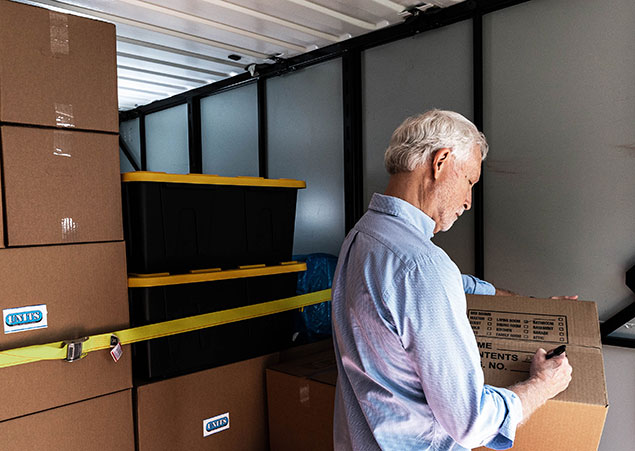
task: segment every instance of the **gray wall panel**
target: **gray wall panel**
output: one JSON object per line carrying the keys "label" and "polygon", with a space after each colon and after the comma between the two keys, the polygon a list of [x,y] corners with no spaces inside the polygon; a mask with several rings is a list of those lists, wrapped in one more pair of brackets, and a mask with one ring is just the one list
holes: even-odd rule
{"label": "gray wall panel", "polygon": [[203,167],[203,173],[227,176],[259,176],[258,151],[258,117],[257,84],[253,84],[238,88],[208,97],[201,100],[202,153]]}
{"label": "gray wall panel", "polygon": [[[434,108],[454,110],[464,115],[469,119],[473,119],[472,32],[472,21],[466,21],[365,51],[363,55],[364,163],[364,201],[367,206],[374,192],[383,193],[389,179],[383,164],[383,155],[395,128],[407,117]],[[468,210],[449,232],[436,234],[434,241],[446,251],[463,272],[474,272],[474,214]]]}
{"label": "gray wall panel", "polygon": [[529,2],[485,17],[485,131],[493,145],[485,168],[486,275],[495,282],[521,292],[543,296],[573,292],[598,302],[601,318],[614,311],[632,295],[624,283],[624,272],[635,259],[635,150],[631,149],[635,141],[635,34],[635,4],[629,0],[618,0],[609,9],[591,0],[577,1],[575,9],[566,0]]}
{"label": "gray wall panel", "polygon": [[296,73],[267,80],[268,160],[269,178],[292,178],[307,181],[307,188],[299,191],[297,206],[294,253],[326,252],[337,255],[344,237],[344,194],[342,73],[341,60],[338,59],[305,69]]}
{"label": "gray wall panel", "polygon": [[[635,1],[617,0],[611,2],[551,0],[535,0],[484,17],[485,96],[485,131],[493,147],[485,169],[485,267],[487,280],[522,293],[540,296],[575,294],[598,303],[601,318],[606,318],[634,299],[624,282],[624,273],[635,261],[635,33]],[[632,426],[635,389],[632,379],[635,350],[605,347],[606,377],[610,406],[600,446],[600,451],[631,450],[635,441],[635,430]]]}
{"label": "gray wall panel", "polygon": [[187,111],[187,105],[184,104],[165,110],[147,115],[145,119],[146,131],[146,158],[148,170],[153,171],[187,174],[189,170],[188,130]]}

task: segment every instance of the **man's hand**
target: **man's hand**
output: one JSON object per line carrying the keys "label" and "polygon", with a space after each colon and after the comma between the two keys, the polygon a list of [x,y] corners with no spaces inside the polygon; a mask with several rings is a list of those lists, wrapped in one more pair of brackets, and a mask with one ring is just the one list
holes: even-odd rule
{"label": "man's hand", "polygon": [[579,295],[576,295],[572,296],[551,296],[550,299],[569,300],[578,300]]}
{"label": "man's hand", "polygon": [[549,394],[548,399],[552,398],[567,388],[571,380],[572,369],[569,363],[565,353],[550,359],[546,359],[547,352],[540,347],[533,357],[530,369],[530,379],[535,378],[545,383],[546,388]]}
{"label": "man's hand", "polygon": [[532,360],[529,379],[508,388],[518,395],[521,401],[523,409],[523,422],[525,422],[535,410],[547,401],[566,389],[571,381],[572,370],[565,353],[550,359],[546,359],[547,352],[541,348],[535,354]]}

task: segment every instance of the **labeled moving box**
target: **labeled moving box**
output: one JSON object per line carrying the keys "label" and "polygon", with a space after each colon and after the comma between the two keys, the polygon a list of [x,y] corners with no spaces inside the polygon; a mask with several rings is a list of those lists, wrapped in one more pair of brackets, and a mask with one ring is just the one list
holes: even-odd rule
{"label": "labeled moving box", "polygon": [[[602,432],[608,407],[603,365],[597,308],[594,302],[538,299],[520,297],[468,296],[468,315],[476,336],[486,383],[495,386],[507,387],[528,377],[531,358],[539,347],[549,350],[563,344],[567,346],[566,353],[573,368],[572,381],[567,389],[536,411],[527,423],[518,428],[513,449],[525,451],[546,451],[557,450],[586,451],[597,450]],[[331,352],[315,353],[293,362],[288,362],[271,367],[267,371],[267,384],[271,448],[278,450],[332,450],[332,420],[336,370]]]}
{"label": "labeled moving box", "polygon": [[521,451],[552,450],[550,449],[582,451],[598,449],[608,408],[598,316],[596,304],[592,302],[560,300],[548,300],[517,297],[468,296],[468,316],[477,339],[486,383],[496,386],[507,387],[528,378],[531,359],[538,347],[547,350],[566,344],[566,354],[573,369],[572,380],[568,388],[536,411],[527,423],[518,428],[513,449]]}
{"label": "labeled moving box", "polygon": [[3,451],[45,450],[56,451],[134,451],[134,424],[132,414],[131,389],[60,407],[0,423],[0,434]]}
{"label": "labeled moving box", "polygon": [[118,132],[115,25],[7,1],[0,1],[0,122],[114,132]]}
{"label": "labeled moving box", "polygon": [[[125,247],[124,242],[0,249],[0,282],[2,286],[0,309],[3,313],[3,332],[0,336],[0,350],[5,350],[66,340],[124,329],[129,326],[129,317],[126,282]],[[0,384],[1,389],[0,416],[1,421],[129,388],[132,384],[130,346],[124,346],[123,356],[116,364],[107,350],[92,352],[82,359],[71,363],[60,360],[42,361],[4,368],[0,368]]]}
{"label": "labeled moving box", "polygon": [[264,451],[268,450],[267,429],[267,412],[265,382],[265,368],[279,360],[277,353],[216,368],[136,387],[136,397],[138,444],[138,451],[206,450],[210,449]]}
{"label": "labeled moving box", "polygon": [[[209,450],[233,450],[264,451],[269,450],[267,427],[267,392],[265,382],[265,369],[281,361],[289,361],[325,348],[325,344],[331,347],[330,340],[326,343],[322,342],[314,343],[215,368],[135,387],[136,399],[135,403],[138,438],[138,451]],[[297,451],[302,448],[293,448]]]}
{"label": "labeled moving box", "polygon": [[123,239],[119,158],[117,137],[109,134],[9,126],[1,126],[0,131],[2,158],[4,213],[6,230],[0,230],[0,239],[4,233],[4,239],[0,241],[8,246],[28,246],[32,245],[103,241],[117,241]]}

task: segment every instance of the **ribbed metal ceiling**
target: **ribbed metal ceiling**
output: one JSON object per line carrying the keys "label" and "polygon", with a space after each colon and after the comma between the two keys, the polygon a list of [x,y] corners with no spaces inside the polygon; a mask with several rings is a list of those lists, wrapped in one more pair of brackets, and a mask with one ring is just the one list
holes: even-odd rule
{"label": "ribbed metal ceiling", "polygon": [[291,57],[403,21],[413,7],[422,10],[435,6],[447,7],[465,0],[430,0],[425,3],[415,0],[128,0],[17,0],[24,3],[111,22],[117,26],[117,56],[119,91],[119,109],[127,110],[244,72],[249,65],[266,63],[275,58]]}

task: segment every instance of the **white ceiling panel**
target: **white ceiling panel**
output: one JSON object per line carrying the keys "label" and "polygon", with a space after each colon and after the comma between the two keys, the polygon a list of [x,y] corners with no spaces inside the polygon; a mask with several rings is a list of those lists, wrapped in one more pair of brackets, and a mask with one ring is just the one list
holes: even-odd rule
{"label": "white ceiling panel", "polygon": [[140,45],[136,42],[125,39],[117,41],[117,51],[118,55],[136,55],[141,56],[145,59],[151,59],[161,61],[168,63],[184,65],[213,71],[218,76],[224,78],[228,77],[233,72],[242,71],[242,67],[238,67],[231,65],[210,57],[206,55],[183,51],[179,52],[174,51],[170,51],[165,48],[157,48],[144,45]]}
{"label": "white ceiling panel", "polygon": [[[213,46],[211,43],[199,37],[182,33],[175,33],[169,34],[165,32],[139,28],[126,25],[117,25],[117,36],[142,41],[152,45],[158,45],[205,55],[223,61],[227,64],[238,68],[242,68],[247,65],[260,61],[268,55],[261,55],[257,57],[252,56],[245,53],[235,52],[231,52],[225,49]],[[240,61],[231,61],[227,56],[232,53],[241,57]]]}
{"label": "white ceiling panel", "polygon": [[119,84],[119,106],[121,110],[133,108],[242,73],[252,64],[271,63],[273,57],[291,57],[403,21],[407,14],[403,14],[404,9],[416,7],[422,10],[434,5],[447,7],[465,0],[431,0],[425,3],[415,0],[13,0],[114,23],[117,28],[117,57]]}
{"label": "white ceiling panel", "polygon": [[118,67],[124,67],[134,70],[139,70],[140,73],[147,71],[164,74],[170,76],[177,76],[192,79],[200,79],[205,80],[199,86],[204,85],[227,78],[215,74],[216,72],[206,70],[199,67],[181,65],[176,63],[170,63],[166,61],[161,61],[148,58],[142,55],[135,55],[120,53],[117,55]]}
{"label": "white ceiling panel", "polygon": [[189,90],[205,84],[205,80],[201,78],[191,78],[178,75],[170,75],[163,73],[146,70],[142,71],[138,69],[128,67],[120,64],[117,68],[118,77],[131,79],[142,80],[159,85],[163,84],[176,87],[180,89]]}

